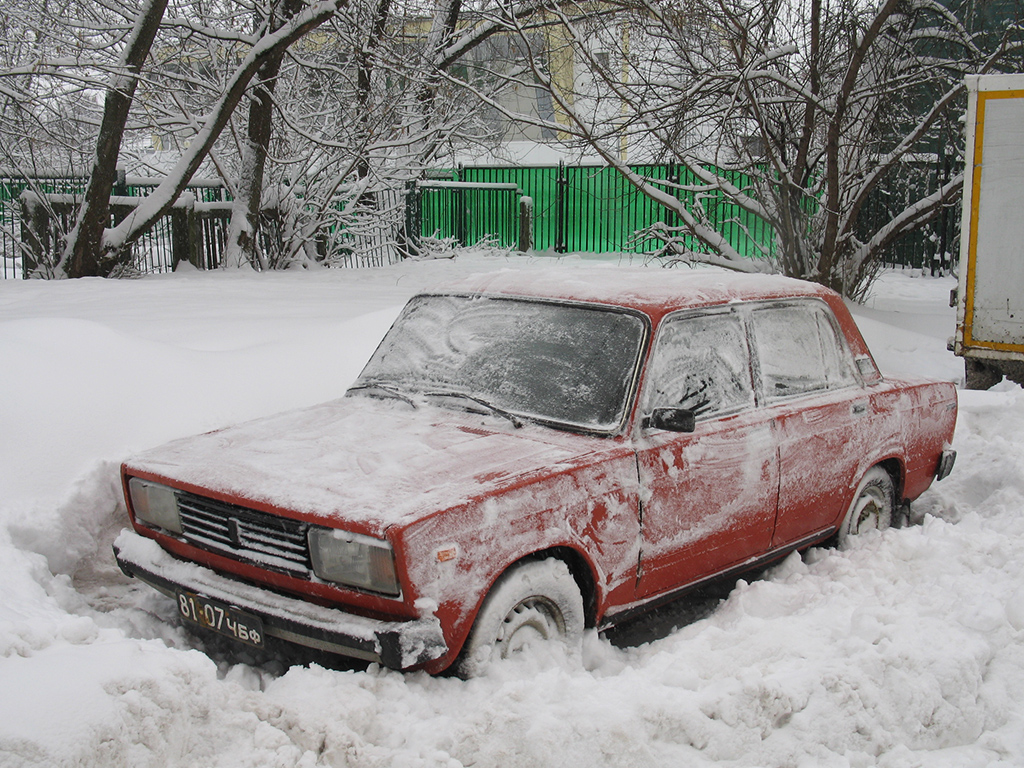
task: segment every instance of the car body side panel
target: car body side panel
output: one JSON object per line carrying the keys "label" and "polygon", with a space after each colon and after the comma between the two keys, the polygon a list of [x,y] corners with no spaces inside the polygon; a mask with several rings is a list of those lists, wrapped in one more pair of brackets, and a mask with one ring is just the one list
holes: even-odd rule
{"label": "car body side panel", "polygon": [[867,394],[860,386],[793,400],[773,408],[779,449],[780,471],[779,512],[772,543],[776,547],[801,539],[810,531],[834,525],[848,505],[850,491],[857,485],[866,450],[874,450],[876,429]]}
{"label": "car body side panel", "polygon": [[[637,475],[632,448],[624,445],[604,456],[602,461],[521,486],[496,496],[431,516],[394,534],[394,543],[411,582],[416,583],[420,611],[435,611],[440,619],[450,649],[460,649],[491,586],[509,566],[531,555],[556,550],[573,550],[590,569],[595,591],[595,609],[599,618],[609,605],[625,603],[632,598],[638,558],[639,525]],[[454,661],[454,656],[437,661],[437,666]]]}
{"label": "car body side panel", "polygon": [[879,434],[880,439],[884,436],[890,443],[890,455],[899,459],[904,468],[902,495],[905,500],[914,500],[929,487],[934,479],[939,459],[944,449],[948,448],[953,438],[957,411],[957,397],[954,385],[947,382],[934,382],[916,379],[889,379],[872,393],[872,408],[877,418],[884,417],[885,431]]}
{"label": "car body side panel", "polygon": [[811,402],[796,402],[778,415],[781,481],[779,516],[772,546],[781,546],[801,538],[809,529],[840,525],[861,477],[873,466],[891,460],[902,469],[894,480],[902,501],[916,499],[932,482],[941,452],[952,438],[956,407],[955,390],[951,384],[888,380],[867,389],[856,388],[814,398]]}

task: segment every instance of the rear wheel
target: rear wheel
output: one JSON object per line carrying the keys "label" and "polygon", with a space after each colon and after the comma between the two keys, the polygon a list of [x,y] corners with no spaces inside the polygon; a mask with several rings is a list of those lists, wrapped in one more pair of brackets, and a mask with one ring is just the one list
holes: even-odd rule
{"label": "rear wheel", "polygon": [[968,390],[986,390],[1002,381],[1003,372],[997,368],[973,358],[965,358],[965,385]]}
{"label": "rear wheel", "polygon": [[509,657],[520,653],[539,642],[562,641],[572,646],[579,643],[584,629],[584,610],[580,589],[565,563],[554,558],[527,562],[515,567],[502,576],[487,597],[475,622],[462,654],[459,671],[463,676],[472,676],[480,673],[492,659]]}
{"label": "rear wheel", "polygon": [[892,478],[886,470],[880,466],[870,468],[862,479],[850,508],[836,536],[837,545],[843,546],[851,537],[869,530],[885,530],[891,526],[895,518],[895,490]]}

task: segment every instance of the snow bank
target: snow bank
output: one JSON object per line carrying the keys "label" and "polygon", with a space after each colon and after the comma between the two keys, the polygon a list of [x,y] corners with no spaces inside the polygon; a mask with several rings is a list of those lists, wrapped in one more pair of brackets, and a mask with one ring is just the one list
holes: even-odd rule
{"label": "snow bank", "polygon": [[[213,661],[176,623],[171,601],[119,575],[109,549],[125,518],[116,483],[120,458],[171,438],[338,396],[355,375],[405,299],[423,285],[497,267],[532,268],[533,260],[463,258],[376,270],[291,274],[192,274],[122,281],[0,282],[0,766],[699,766],[1024,766],[1024,392],[1006,383],[987,393],[962,392],[955,472],[916,504],[917,526],[862,537],[845,551],[819,550],[790,558],[756,581],[740,582],[715,611],[672,632],[688,613],[679,606],[666,610],[647,644],[622,649],[590,634],[578,659],[558,653],[496,665],[482,678],[468,682],[381,670],[346,671]],[[954,320],[946,302],[953,281],[891,273],[878,283],[873,300],[854,311],[883,370],[959,380],[963,367],[944,348]]]}

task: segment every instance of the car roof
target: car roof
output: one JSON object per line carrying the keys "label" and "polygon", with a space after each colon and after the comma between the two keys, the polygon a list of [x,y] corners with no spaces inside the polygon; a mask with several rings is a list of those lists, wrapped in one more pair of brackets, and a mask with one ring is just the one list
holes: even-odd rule
{"label": "car roof", "polygon": [[701,268],[625,268],[613,267],[503,270],[471,276],[436,288],[430,293],[459,293],[559,299],[607,304],[638,310],[654,317],[681,308],[710,306],[740,301],[815,296],[825,299],[836,294],[817,284],[774,275],[748,274]]}

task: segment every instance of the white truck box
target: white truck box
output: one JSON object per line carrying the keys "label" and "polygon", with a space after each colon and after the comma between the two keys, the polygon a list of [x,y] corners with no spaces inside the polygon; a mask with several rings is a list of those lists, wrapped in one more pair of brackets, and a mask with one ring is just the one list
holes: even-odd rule
{"label": "white truck box", "polygon": [[964,186],[959,285],[957,295],[957,326],[953,352],[965,358],[968,388],[988,388],[1004,375],[1024,385],[1024,74],[970,75],[966,80],[969,96],[966,123],[966,164]]}

